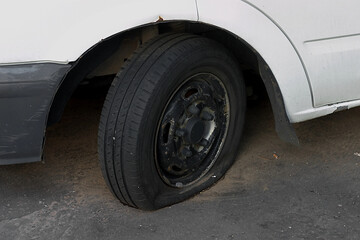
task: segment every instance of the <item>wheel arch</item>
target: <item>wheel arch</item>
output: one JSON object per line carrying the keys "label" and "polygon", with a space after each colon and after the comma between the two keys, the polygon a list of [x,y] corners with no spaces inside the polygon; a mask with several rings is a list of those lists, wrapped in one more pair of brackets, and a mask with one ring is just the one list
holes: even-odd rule
{"label": "wheel arch", "polygon": [[[77,87],[84,78],[90,74],[112,55],[126,38],[135,38],[139,40],[139,44],[143,41],[155,34],[165,33],[169,31],[176,31],[200,34],[219,42],[229,49],[238,59],[241,64],[252,67],[259,72],[265,85],[273,110],[277,132],[281,139],[294,144],[298,144],[298,140],[295,132],[290,122],[289,117],[284,100],[281,88],[272,70],[272,66],[268,64],[261,54],[248,42],[237,34],[224,29],[220,26],[201,22],[185,21],[163,21],[156,23],[151,23],[118,33],[111,36],[94,45],[79,57],[76,61],[72,63],[72,67],[62,81],[54,97],[48,116],[48,126],[60,120],[66,104]],[[144,37],[143,33],[147,31],[146,29],[150,29],[151,31],[155,31]]]}

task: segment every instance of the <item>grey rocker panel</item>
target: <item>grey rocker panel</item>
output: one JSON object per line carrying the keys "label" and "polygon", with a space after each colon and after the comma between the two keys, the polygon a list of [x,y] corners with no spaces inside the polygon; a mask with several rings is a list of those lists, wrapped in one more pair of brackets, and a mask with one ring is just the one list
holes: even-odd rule
{"label": "grey rocker panel", "polygon": [[0,66],[0,165],[40,161],[42,156],[42,151],[44,140],[44,136],[47,118],[53,97],[63,77],[71,66],[67,64],[39,63],[37,64],[11,65],[7,66]]}

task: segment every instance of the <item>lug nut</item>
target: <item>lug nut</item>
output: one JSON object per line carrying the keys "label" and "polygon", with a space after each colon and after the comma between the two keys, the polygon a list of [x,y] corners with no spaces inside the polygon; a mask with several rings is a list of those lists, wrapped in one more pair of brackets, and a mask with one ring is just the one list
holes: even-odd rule
{"label": "lug nut", "polygon": [[191,150],[190,150],[186,148],[185,147],[182,151],[182,154],[186,157],[191,157],[192,155],[192,154]]}
{"label": "lug nut", "polygon": [[175,132],[176,136],[181,137],[183,137],[185,135],[185,131],[182,129],[177,129]]}
{"label": "lug nut", "polygon": [[202,139],[199,144],[199,145],[204,146],[208,145],[209,141],[206,139]]}
{"label": "lug nut", "polygon": [[200,112],[200,109],[194,104],[193,104],[189,106],[188,109],[188,110],[191,114],[196,115]]}
{"label": "lug nut", "polygon": [[203,120],[210,121],[214,119],[214,116],[208,112],[203,112],[202,117]]}

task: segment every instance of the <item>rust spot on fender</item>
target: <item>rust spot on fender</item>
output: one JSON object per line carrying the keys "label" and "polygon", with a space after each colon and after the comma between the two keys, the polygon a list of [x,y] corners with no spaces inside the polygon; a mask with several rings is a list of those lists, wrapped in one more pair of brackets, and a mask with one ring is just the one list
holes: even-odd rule
{"label": "rust spot on fender", "polygon": [[160,16],[159,16],[157,21],[155,22],[163,22],[165,20]]}

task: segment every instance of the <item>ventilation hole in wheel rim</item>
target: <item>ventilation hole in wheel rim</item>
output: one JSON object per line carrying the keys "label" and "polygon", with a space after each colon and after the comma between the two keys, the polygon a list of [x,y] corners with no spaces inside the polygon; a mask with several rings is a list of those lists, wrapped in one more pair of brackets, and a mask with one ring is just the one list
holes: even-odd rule
{"label": "ventilation hole in wheel rim", "polygon": [[194,88],[190,88],[192,89],[188,89],[184,95],[185,98],[188,98],[192,96],[197,93],[198,93],[198,89]]}
{"label": "ventilation hole in wheel rim", "polygon": [[170,122],[168,123],[167,123],[163,129],[163,143],[166,143],[164,144],[168,143],[169,139],[170,127],[171,126]]}
{"label": "ventilation hole in wheel rim", "polygon": [[174,172],[178,172],[182,171],[182,169],[175,165],[174,164],[171,168]]}

